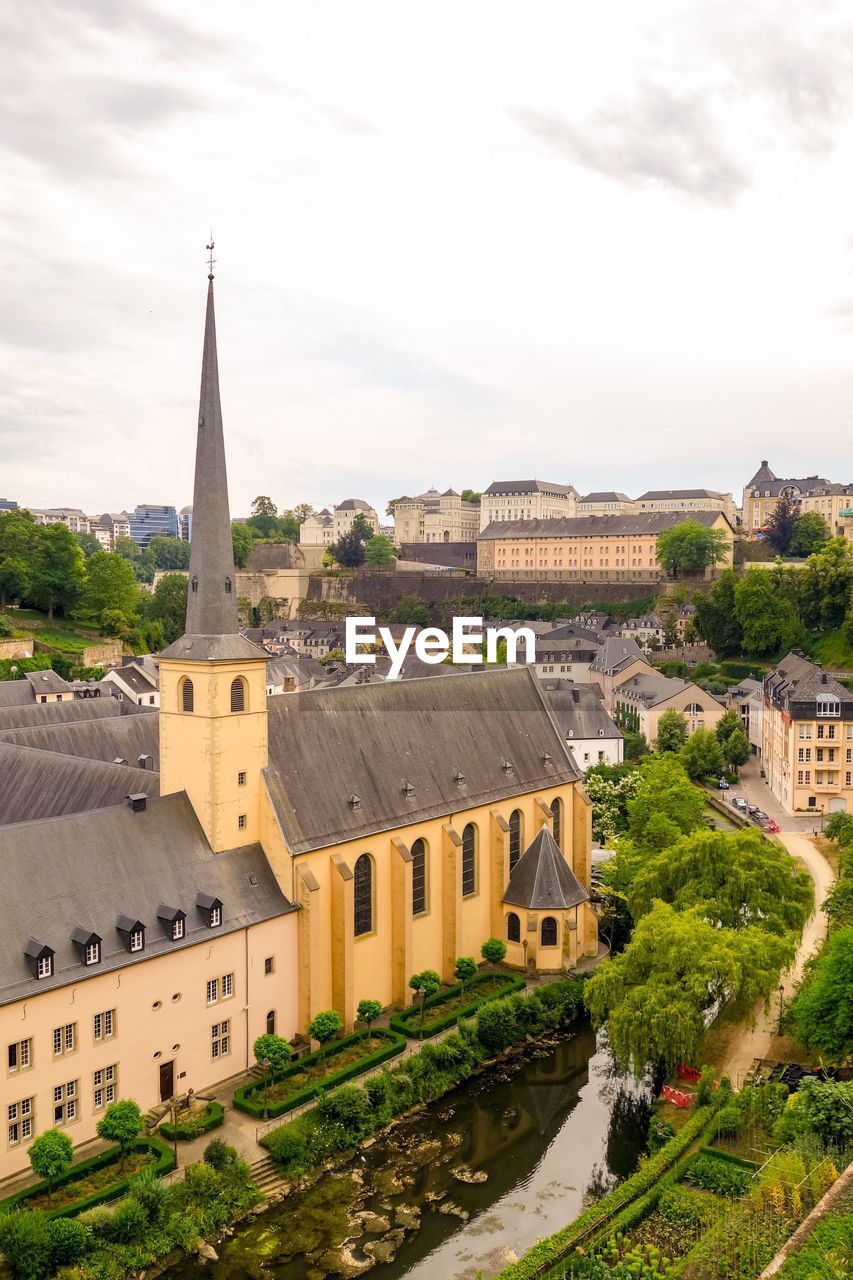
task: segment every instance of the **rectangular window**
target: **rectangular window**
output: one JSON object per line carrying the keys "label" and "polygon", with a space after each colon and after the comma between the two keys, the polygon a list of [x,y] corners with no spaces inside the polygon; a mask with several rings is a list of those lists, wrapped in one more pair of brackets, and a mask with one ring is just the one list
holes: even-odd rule
{"label": "rectangular window", "polygon": [[37,962],[37,978],[42,979],[53,975],[53,955],[47,955],[39,958]]}
{"label": "rectangular window", "polygon": [[14,1146],[30,1140],[34,1133],[34,1098],[30,1097],[7,1106],[8,1144]]}
{"label": "rectangular window", "polygon": [[245,829],[247,822],[247,818],[245,814],[239,814],[238,817],[238,829]]}
{"label": "rectangular window", "polygon": [[245,771],[239,771],[237,777],[238,785],[242,786],[246,785],[247,775]]}
{"label": "rectangular window", "polygon": [[218,979],[216,978],[207,981],[206,988],[206,996],[207,1004],[209,1005],[217,1002],[218,998]]}
{"label": "rectangular window", "polygon": [[115,1010],[109,1010],[97,1013],[93,1017],[93,1037],[96,1042],[103,1040],[112,1038],[115,1033]]}
{"label": "rectangular window", "polygon": [[73,1052],[75,1048],[76,1034],[76,1024],[72,1023],[53,1030],[53,1049],[54,1057]]}
{"label": "rectangular window", "polygon": [[229,1054],[230,1050],[230,1019],[212,1025],[211,1031],[211,1053],[214,1060],[218,1059]]}
{"label": "rectangular window", "polygon": [[210,928],[217,927],[221,924],[222,917],[221,908],[218,906],[213,906],[210,911]]}
{"label": "rectangular window", "polygon": [[850,770],[845,773],[845,786],[850,787],[853,780],[853,774]]}
{"label": "rectangular window", "polygon": [[28,1038],[8,1045],[7,1056],[8,1072],[14,1072],[28,1069],[32,1064],[32,1040]]}
{"label": "rectangular window", "polygon": [[798,785],[803,785],[804,781],[804,771],[798,769],[797,778]]}
{"label": "rectangular window", "polygon": [[130,952],[138,952],[143,950],[144,944],[144,932],[140,929],[131,932],[130,937]]}
{"label": "rectangular window", "polygon": [[234,974],[224,974],[221,979],[221,999],[226,999],[233,996],[233,992]]}
{"label": "rectangular window", "polygon": [[819,747],[816,751],[816,761],[821,764],[824,760],[824,749]]}
{"label": "rectangular window", "polygon": [[817,725],[817,739],[824,739],[826,726],[822,725]]}
{"label": "rectangular window", "polygon": [[173,921],[172,928],[172,940],[179,940],[183,938],[185,934],[185,921],[183,917],[178,917]]}
{"label": "rectangular window", "polygon": [[117,1093],[118,1065],[113,1065],[97,1070],[93,1074],[93,1102],[94,1110],[100,1110],[115,1101]]}
{"label": "rectangular window", "polygon": [[267,957],[264,961],[264,972],[265,976],[271,976],[274,972],[274,957]]}
{"label": "rectangular window", "polygon": [[73,1122],[77,1117],[78,1081],[71,1081],[65,1084],[55,1087],[53,1093],[53,1124],[60,1126]]}
{"label": "rectangular window", "polygon": [[86,945],[84,961],[87,966],[98,963],[100,959],[100,943],[90,943]]}

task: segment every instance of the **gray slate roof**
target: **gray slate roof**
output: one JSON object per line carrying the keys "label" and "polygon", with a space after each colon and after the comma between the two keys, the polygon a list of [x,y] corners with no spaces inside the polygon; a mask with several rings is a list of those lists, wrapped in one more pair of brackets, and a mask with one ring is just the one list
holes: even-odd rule
{"label": "gray slate roof", "polygon": [[110,717],[66,723],[50,724],[32,727],[0,730],[0,741],[50,752],[112,763],[118,758],[122,758],[135,767],[140,755],[150,755],[155,770],[159,767],[159,717],[156,713],[134,716],[118,715],[119,704],[112,700],[114,714]]}
{"label": "gray slate roof", "polygon": [[564,737],[576,740],[599,738],[619,739],[623,736],[601,701],[596,688],[586,685],[575,685],[568,681],[550,681],[546,679],[543,683],[543,688],[550,711]]}
{"label": "gray slate roof", "polygon": [[[280,890],[259,845],[213,855],[185,792],[149,801],[145,811],[134,813],[126,804],[76,816],[0,828],[0,865],[3,869],[4,892],[0,897],[0,1003],[6,1003],[207,940],[211,935],[230,932],[294,909]],[[54,977],[36,981],[25,962],[24,951],[31,936],[56,951]],[[122,913],[146,925],[145,951],[130,955],[116,929],[116,919]],[[70,934],[78,927],[102,937],[101,963],[84,967]],[[182,909],[187,915],[185,939],[170,941],[156,913],[161,902]],[[210,930],[195,903],[200,892],[222,900],[223,924]]]}
{"label": "gray slate roof", "polygon": [[847,719],[853,718],[853,693],[820,666],[807,658],[799,650],[793,650],[764,678],[764,693],[778,706],[788,711],[795,718],[815,718],[815,700],[821,696],[835,696],[841,701],[842,718]]}
{"label": "gray slate roof", "polygon": [[504,495],[538,493],[566,495],[576,492],[573,486],[551,482],[542,482],[538,480],[520,480],[516,481],[494,481],[483,491],[487,495]]}
{"label": "gray slate roof", "polygon": [[[619,686],[616,696],[639,702],[648,708],[669,700],[691,687],[691,682],[676,678],[670,678],[659,675],[638,674]],[[704,700],[714,701],[713,696],[709,694],[704,694]],[[702,691],[696,685],[697,695],[702,695]]]}
{"label": "gray slate roof", "polygon": [[747,488],[760,483],[773,481],[777,478],[770,468],[767,460],[762,460],[759,468],[755,474],[747,484]]}
{"label": "gray slate roof", "polygon": [[32,706],[35,702],[35,697],[31,683],[22,677],[18,679],[0,681],[0,708],[24,706]]}
{"label": "gray slate roof", "polygon": [[723,512],[698,510],[689,512],[653,512],[622,515],[595,515],[537,520],[493,521],[477,535],[478,540],[487,540],[515,538],[522,539],[540,536],[554,538],[575,536],[584,537],[655,535],[686,520],[710,527],[720,520],[728,520]]}
{"label": "gray slate roof", "polygon": [[101,760],[83,759],[4,742],[0,746],[0,826],[92,810],[120,803],[127,794],[137,792],[153,795],[159,794],[159,773],[107,763]]}
{"label": "gray slate roof", "polygon": [[720,499],[724,496],[722,492],[699,488],[697,489],[657,490],[647,491],[639,496],[635,501],[654,500],[691,499],[707,498]]}
{"label": "gray slate roof", "polygon": [[37,726],[86,721],[117,716],[130,716],[150,714],[150,710],[140,707],[126,699],[120,702],[111,696],[98,697],[44,704],[33,703],[29,705],[4,707],[0,704],[0,729]]}
{"label": "gray slate roof", "polygon": [[[527,666],[481,673],[311,690],[269,700],[268,710],[270,764],[266,774],[271,797],[290,851],[297,853],[372,834],[578,779],[578,771],[548,710],[537,681]],[[413,796],[404,794],[404,782],[414,787]],[[456,771],[465,776],[461,784],[453,780]],[[355,795],[361,800],[357,808],[349,799]]]}
{"label": "gray slate roof", "polygon": [[529,910],[562,910],[571,908],[589,900],[589,895],[572,871],[547,827],[542,827],[512,871],[503,899],[505,903],[522,907]]}
{"label": "gray slate roof", "polygon": [[371,511],[370,504],[361,499],[355,498],[346,499],[336,506],[335,510],[346,511],[354,510],[357,511]]}
{"label": "gray slate roof", "polygon": [[70,686],[64,679],[51,669],[30,672],[26,673],[25,678],[30,684],[36,696],[47,694],[70,693]]}
{"label": "gray slate roof", "polygon": [[607,674],[617,673],[632,662],[636,660],[646,661],[645,655],[631,636],[608,636],[604,641],[600,651],[591,666],[591,671]]}
{"label": "gray slate roof", "polygon": [[627,495],[620,491],[599,491],[590,493],[580,498],[581,503],[598,503],[619,501],[628,502],[632,501]]}

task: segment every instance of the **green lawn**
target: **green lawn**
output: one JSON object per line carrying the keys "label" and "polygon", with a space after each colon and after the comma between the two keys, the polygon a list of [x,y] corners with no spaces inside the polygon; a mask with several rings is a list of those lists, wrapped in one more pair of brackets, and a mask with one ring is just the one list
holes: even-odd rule
{"label": "green lawn", "polygon": [[79,621],[72,622],[61,618],[49,620],[46,614],[30,609],[9,609],[8,613],[14,624],[22,630],[32,632],[37,640],[49,647],[70,655],[82,653],[84,649],[102,639],[96,624]]}

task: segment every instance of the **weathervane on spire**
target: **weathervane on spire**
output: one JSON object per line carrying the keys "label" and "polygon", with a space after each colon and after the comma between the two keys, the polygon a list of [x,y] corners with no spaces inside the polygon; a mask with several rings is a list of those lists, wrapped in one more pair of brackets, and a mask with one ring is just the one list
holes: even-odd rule
{"label": "weathervane on spire", "polygon": [[210,256],[208,261],[209,269],[209,274],[208,278],[212,281],[214,277],[213,271],[215,260],[213,256],[214,244],[213,233],[211,228],[210,242],[206,246]]}

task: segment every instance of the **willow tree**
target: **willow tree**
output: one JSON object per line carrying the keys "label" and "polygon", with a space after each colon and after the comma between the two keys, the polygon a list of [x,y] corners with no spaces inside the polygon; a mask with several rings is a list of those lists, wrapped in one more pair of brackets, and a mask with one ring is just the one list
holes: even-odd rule
{"label": "willow tree", "polygon": [[718,928],[703,919],[701,909],[679,911],[667,903],[656,902],[636,927],[632,939],[621,954],[604,962],[586,984],[585,998],[596,1028],[606,1022],[609,1041],[618,1069],[641,1075],[649,1065],[662,1065],[669,1071],[680,1061],[699,1061],[707,1024],[722,1011],[745,1016],[759,999],[767,999],[775,988],[780,970],[792,960],[796,944],[793,933],[782,937],[751,925],[741,930]]}

